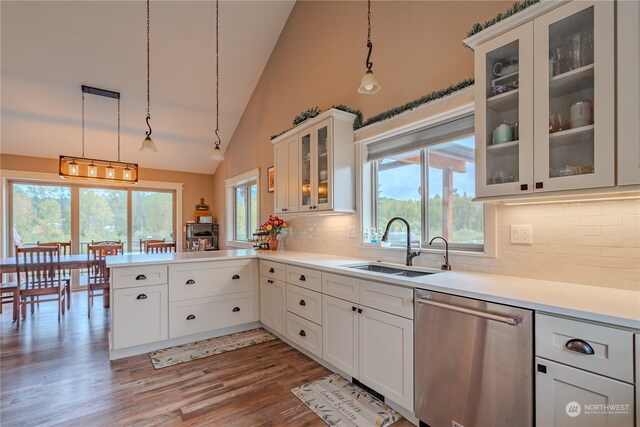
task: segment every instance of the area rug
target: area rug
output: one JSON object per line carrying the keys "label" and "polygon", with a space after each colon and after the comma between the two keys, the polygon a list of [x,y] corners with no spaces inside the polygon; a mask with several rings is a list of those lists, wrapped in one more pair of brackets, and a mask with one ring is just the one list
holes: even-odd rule
{"label": "area rug", "polygon": [[328,425],[332,426],[383,427],[391,425],[402,418],[400,414],[359,387],[354,385],[336,373],[320,380],[308,383],[296,388],[292,389],[292,393],[302,401]]}
{"label": "area rug", "polygon": [[214,355],[247,347],[276,339],[276,337],[265,330],[260,328],[250,330],[210,339],[154,351],[149,354],[152,362],[155,369],[158,369]]}

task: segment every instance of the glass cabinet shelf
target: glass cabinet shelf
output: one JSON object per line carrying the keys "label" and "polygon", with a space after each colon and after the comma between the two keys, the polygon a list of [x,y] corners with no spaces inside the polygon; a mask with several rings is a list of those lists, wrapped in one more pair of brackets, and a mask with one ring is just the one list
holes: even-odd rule
{"label": "glass cabinet shelf", "polygon": [[512,110],[518,107],[518,101],[519,89],[515,89],[508,92],[493,96],[487,99],[486,106],[491,109],[497,112],[500,111]]}
{"label": "glass cabinet shelf", "polygon": [[549,88],[554,97],[557,97],[572,93],[581,91],[585,89],[593,88],[594,83],[594,65],[592,64],[552,77],[549,81]]}
{"label": "glass cabinet shelf", "polygon": [[556,132],[549,135],[549,141],[550,147],[577,144],[590,141],[593,141],[594,124]]}
{"label": "glass cabinet shelf", "polygon": [[518,149],[519,141],[515,140],[517,141],[513,141],[501,144],[487,145],[487,152],[496,155],[505,155],[518,154]]}

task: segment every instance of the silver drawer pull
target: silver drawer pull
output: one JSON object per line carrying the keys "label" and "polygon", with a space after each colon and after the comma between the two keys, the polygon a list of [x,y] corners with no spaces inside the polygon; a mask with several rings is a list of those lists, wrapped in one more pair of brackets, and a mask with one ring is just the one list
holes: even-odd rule
{"label": "silver drawer pull", "polygon": [[191,279],[190,279],[186,281],[186,285],[191,285],[196,283],[195,280]]}
{"label": "silver drawer pull", "polygon": [[136,298],[138,300],[143,300],[148,298],[147,295],[143,294],[139,294]]}
{"label": "silver drawer pull", "polygon": [[418,303],[432,306],[475,316],[508,324],[508,325],[515,326],[519,325],[522,321],[520,316],[509,317],[505,316],[501,316],[490,313],[466,308],[452,305],[435,302],[424,298],[419,298],[417,301]]}
{"label": "silver drawer pull", "polygon": [[191,314],[187,316],[186,320],[193,320],[197,317],[195,315]]}
{"label": "silver drawer pull", "polygon": [[595,353],[591,345],[585,341],[580,339],[572,339],[567,341],[565,345],[566,348],[571,351],[587,355],[591,355],[595,354]]}
{"label": "silver drawer pull", "polygon": [[143,274],[139,274],[141,275],[136,276],[136,279],[134,280],[145,280],[148,278]]}

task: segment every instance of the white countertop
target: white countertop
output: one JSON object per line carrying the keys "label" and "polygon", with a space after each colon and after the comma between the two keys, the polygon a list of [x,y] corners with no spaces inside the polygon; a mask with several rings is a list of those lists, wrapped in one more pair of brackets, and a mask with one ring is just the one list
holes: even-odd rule
{"label": "white countertop", "polygon": [[625,290],[491,274],[460,272],[440,272],[436,270],[416,267],[412,269],[439,273],[412,278],[396,277],[354,269],[344,266],[372,262],[365,259],[341,257],[325,254],[302,252],[277,252],[246,250],[227,250],[223,251],[193,252],[166,254],[133,254],[111,257],[107,257],[107,265],[112,268],[125,266],[207,261],[243,258],[257,258],[286,263],[356,277],[362,279],[377,280],[402,286],[442,292],[516,306],[549,313],[575,317],[640,330],[640,291]]}

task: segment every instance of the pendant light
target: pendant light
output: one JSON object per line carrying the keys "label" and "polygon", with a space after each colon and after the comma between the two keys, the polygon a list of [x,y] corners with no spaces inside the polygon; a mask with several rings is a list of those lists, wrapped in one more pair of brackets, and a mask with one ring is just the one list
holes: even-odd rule
{"label": "pendant light", "polygon": [[358,89],[358,93],[363,94],[369,94],[371,95],[377,93],[381,88],[372,70],[373,63],[369,61],[371,56],[372,51],[371,32],[371,0],[369,0],[367,5],[368,9],[367,21],[368,19],[368,32],[367,41],[368,53],[366,61],[366,66],[367,70],[362,78],[361,83]]}
{"label": "pendant light", "polygon": [[215,146],[212,153],[210,159],[216,161],[220,161],[225,160],[221,149],[220,148],[221,141],[219,135],[219,4],[218,0],[216,0],[216,126],[215,133],[216,137]]}
{"label": "pendant light", "polygon": [[146,133],[146,137],[143,141],[141,146],[139,150],[143,152],[156,152],[158,151],[151,137],[152,130],[149,122],[150,120],[150,0],[147,0],[147,110],[146,123],[149,130]]}

